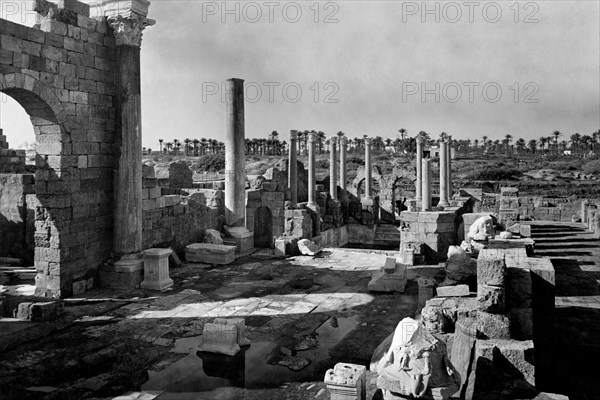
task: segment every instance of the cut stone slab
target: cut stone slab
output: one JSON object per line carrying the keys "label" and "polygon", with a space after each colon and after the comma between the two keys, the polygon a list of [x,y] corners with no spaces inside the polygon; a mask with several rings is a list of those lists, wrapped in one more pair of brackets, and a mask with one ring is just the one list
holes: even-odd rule
{"label": "cut stone slab", "polygon": [[298,241],[298,247],[302,255],[311,255],[313,256],[319,253],[322,249],[320,246],[311,241],[307,239],[302,239]]}
{"label": "cut stone slab", "polygon": [[171,254],[171,249],[153,248],[144,251],[144,281],[139,285],[143,289],[160,291],[173,286],[173,281],[169,276],[169,257]]}
{"label": "cut stone slab", "polygon": [[403,264],[399,264],[390,272],[384,267],[372,274],[372,277],[367,286],[369,291],[376,292],[398,292],[403,293],[407,283],[406,272],[406,268]]}
{"label": "cut stone slab", "polygon": [[15,318],[22,320],[26,320],[34,322],[46,322],[55,320],[64,312],[64,302],[60,300],[56,301],[44,302],[28,302],[20,303],[15,311]]}
{"label": "cut stone slab", "polygon": [[195,263],[216,264],[225,265],[234,261],[235,257],[236,247],[234,246],[223,245],[204,243],[197,243],[186,246],[186,261]]}
{"label": "cut stone slab", "polygon": [[394,272],[394,271],[396,268],[396,259],[391,257],[387,257],[385,262],[384,269],[387,272]]}
{"label": "cut stone slab", "polygon": [[455,286],[443,286],[437,287],[436,292],[438,297],[466,297],[470,295],[470,291],[468,285],[457,285]]}

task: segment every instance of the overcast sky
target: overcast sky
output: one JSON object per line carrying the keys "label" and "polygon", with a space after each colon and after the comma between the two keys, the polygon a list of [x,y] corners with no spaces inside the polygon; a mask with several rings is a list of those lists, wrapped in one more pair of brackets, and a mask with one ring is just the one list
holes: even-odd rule
{"label": "overcast sky", "polygon": [[[234,77],[246,80],[246,137],[264,137],[276,129],[285,140],[290,129],[323,130],[329,135],[341,130],[352,137],[366,135],[394,138],[399,128],[406,128],[411,136],[424,129],[435,138],[444,130],[458,139],[503,138],[506,134],[527,139],[549,136],[556,129],[567,137],[574,133],[589,134],[600,127],[600,7],[598,1],[476,2],[427,2],[427,11],[420,1],[255,2],[152,1],[149,16],[157,21],[156,26],[146,29],[142,45],[142,103],[144,146],[158,148],[158,139],[215,138],[223,141],[225,109],[219,87],[228,78]],[[12,145],[33,140],[32,128],[22,109],[11,100],[3,96],[0,123]],[[0,0],[5,13],[7,0]]]}

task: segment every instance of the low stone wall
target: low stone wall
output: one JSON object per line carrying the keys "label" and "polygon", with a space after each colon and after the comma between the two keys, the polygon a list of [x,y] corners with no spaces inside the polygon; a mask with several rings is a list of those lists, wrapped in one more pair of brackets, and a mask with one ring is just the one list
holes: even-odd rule
{"label": "low stone wall", "polygon": [[[207,190],[181,190],[179,194],[164,194],[155,179],[155,186],[151,186],[153,179],[145,179],[143,194],[143,248],[146,249],[166,244],[170,244],[178,252],[182,252],[187,244],[198,242],[206,229],[213,229],[219,225],[218,218],[222,214],[223,206],[223,192]],[[168,188],[165,193],[173,193]]]}
{"label": "low stone wall", "polygon": [[446,259],[449,246],[457,244],[457,230],[459,223],[458,212],[457,211],[439,211],[415,212],[403,211],[400,215],[401,224],[400,228],[401,236],[401,242],[400,251],[402,255],[409,246],[417,246],[424,245],[425,257],[428,262],[438,262]]}
{"label": "low stone wall", "polygon": [[581,199],[534,196],[519,196],[518,192],[506,190],[514,188],[501,188],[501,194],[497,194],[483,193],[481,189],[465,188],[461,188],[460,191],[461,196],[471,196],[474,200],[473,213],[487,213],[495,215],[502,222],[506,221],[507,226],[519,220],[559,221],[566,222],[572,222],[573,219],[582,218],[581,209]]}
{"label": "low stone wall", "polygon": [[34,176],[29,174],[0,174],[0,257],[11,257],[24,259],[26,265],[32,265],[33,261],[34,248],[35,218],[34,201],[35,183]]}
{"label": "low stone wall", "polygon": [[23,173],[25,172],[26,168],[25,164],[26,152],[25,150],[18,150],[6,149],[0,148],[0,173],[10,174]]}

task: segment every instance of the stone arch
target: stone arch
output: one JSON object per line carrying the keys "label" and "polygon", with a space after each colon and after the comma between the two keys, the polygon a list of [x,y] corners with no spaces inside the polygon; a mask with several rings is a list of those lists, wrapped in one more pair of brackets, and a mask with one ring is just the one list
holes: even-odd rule
{"label": "stone arch", "polygon": [[63,174],[69,175],[63,169],[63,157],[70,145],[65,128],[66,122],[66,113],[56,95],[40,81],[28,75],[20,73],[0,75],[0,91],[14,99],[27,113],[34,128],[36,146],[35,197],[28,196],[27,208],[31,209],[35,222],[35,236],[34,264],[38,272],[36,279],[36,295],[51,297],[61,297],[64,293],[64,277],[62,271],[63,254],[69,252],[62,243],[69,230],[65,226],[72,213],[71,209],[64,206],[72,204],[72,193],[65,194],[60,190],[66,182],[59,183]]}
{"label": "stone arch", "polygon": [[266,206],[259,206],[254,213],[254,246],[257,248],[273,248],[274,244],[273,233],[273,215],[271,209]]}

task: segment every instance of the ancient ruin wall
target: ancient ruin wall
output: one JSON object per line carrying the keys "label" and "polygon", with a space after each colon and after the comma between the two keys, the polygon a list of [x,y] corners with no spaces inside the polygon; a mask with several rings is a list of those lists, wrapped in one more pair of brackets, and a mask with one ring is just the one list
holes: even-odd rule
{"label": "ancient ruin wall", "polygon": [[37,146],[35,184],[36,199],[35,210],[35,239],[36,295],[62,297],[72,294],[72,283],[94,276],[99,266],[110,257],[112,242],[112,212],[115,118],[113,106],[115,38],[108,28],[105,18],[98,20],[89,18],[89,7],[77,2],[65,2],[65,7],[42,19],[41,26],[30,28],[0,19],[0,90],[15,99],[29,114],[35,131]]}

